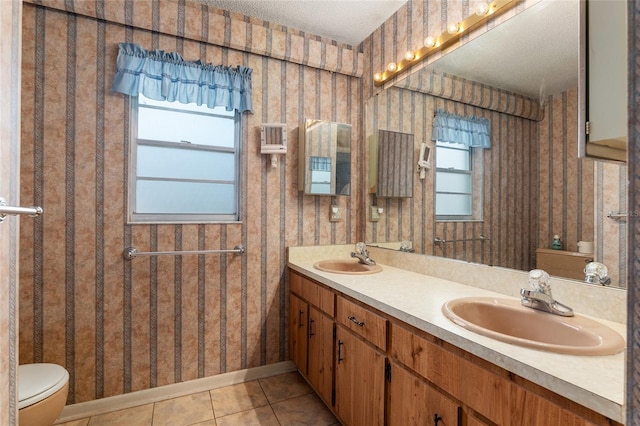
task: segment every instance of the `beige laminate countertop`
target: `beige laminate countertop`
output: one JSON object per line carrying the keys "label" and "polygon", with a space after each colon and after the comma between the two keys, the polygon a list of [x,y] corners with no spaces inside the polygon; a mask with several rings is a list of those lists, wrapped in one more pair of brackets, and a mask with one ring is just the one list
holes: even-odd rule
{"label": "beige laminate countertop", "polygon": [[[462,297],[481,296],[512,298],[503,294],[385,265],[380,273],[368,275],[350,275],[325,272],[315,269],[313,265],[318,259],[290,259],[288,265],[292,269],[404,322],[444,340],[477,356],[621,423],[624,423],[625,352],[609,356],[577,356],[558,354],[525,348],[501,342],[468,331],[448,320],[440,310],[445,301]],[[598,319],[625,337],[626,329],[624,324]]]}

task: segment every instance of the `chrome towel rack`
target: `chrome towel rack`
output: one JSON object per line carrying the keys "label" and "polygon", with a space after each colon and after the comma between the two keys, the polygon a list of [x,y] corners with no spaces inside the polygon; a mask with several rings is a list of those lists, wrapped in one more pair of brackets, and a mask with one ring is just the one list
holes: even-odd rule
{"label": "chrome towel rack", "polygon": [[434,240],[435,245],[443,245],[447,243],[459,242],[480,241],[482,242],[490,240],[490,238],[485,236],[481,234],[479,237],[475,238],[460,239],[452,240],[448,240],[442,239],[436,236]]}
{"label": "chrome towel rack", "polygon": [[31,217],[38,217],[43,213],[43,209],[40,207],[24,207],[8,206],[6,200],[0,197],[0,224],[5,220],[7,215],[27,215]]}
{"label": "chrome towel rack", "polygon": [[245,253],[246,251],[245,247],[241,245],[237,245],[232,249],[210,250],[180,251],[168,251],[146,252],[138,252],[136,248],[132,247],[128,247],[124,249],[123,254],[123,258],[126,260],[131,260],[135,257],[151,256],[168,255],[176,255],[211,254],[234,253],[241,255]]}
{"label": "chrome towel rack", "polygon": [[632,212],[628,213],[608,211],[607,218],[618,221],[625,221],[629,217],[634,217],[638,216],[638,212]]}

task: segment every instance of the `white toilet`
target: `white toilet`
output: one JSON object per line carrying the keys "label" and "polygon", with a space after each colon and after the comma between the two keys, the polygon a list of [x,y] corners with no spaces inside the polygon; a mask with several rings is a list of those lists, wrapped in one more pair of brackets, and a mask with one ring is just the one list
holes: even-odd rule
{"label": "white toilet", "polygon": [[66,369],[56,364],[38,363],[18,366],[18,392],[19,426],[51,426],[65,407],[68,391],[69,374]]}

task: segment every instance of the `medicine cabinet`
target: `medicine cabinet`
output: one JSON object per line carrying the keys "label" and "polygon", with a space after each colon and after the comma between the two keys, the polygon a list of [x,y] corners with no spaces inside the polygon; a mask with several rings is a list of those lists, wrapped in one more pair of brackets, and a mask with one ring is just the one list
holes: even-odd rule
{"label": "medicine cabinet", "polygon": [[351,125],[327,121],[307,119],[300,125],[299,154],[299,190],[308,195],[350,195],[351,159]]}
{"label": "medicine cabinet", "polygon": [[588,1],[580,1],[580,47],[579,116],[579,155],[595,158],[625,162],[627,157],[627,101],[628,97],[627,76],[627,2],[613,1]]}

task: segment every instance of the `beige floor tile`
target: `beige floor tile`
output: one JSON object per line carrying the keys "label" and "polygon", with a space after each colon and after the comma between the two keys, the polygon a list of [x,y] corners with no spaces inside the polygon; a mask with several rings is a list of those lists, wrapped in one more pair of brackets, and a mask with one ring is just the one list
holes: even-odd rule
{"label": "beige floor tile", "polygon": [[63,423],[55,423],[56,426],[87,426],[89,423],[90,418],[89,420],[88,416],[87,418],[80,419]]}
{"label": "beige floor tile", "polygon": [[311,388],[298,372],[293,372],[284,374],[258,380],[260,383],[269,403],[273,404],[285,400],[312,393],[313,391]]}
{"label": "beige floor tile", "polygon": [[272,405],[273,410],[280,424],[290,426],[302,425],[307,426],[327,426],[336,424],[338,421],[328,408],[324,404],[316,394],[310,394],[286,400]]}
{"label": "beige floor tile", "polygon": [[208,391],[206,391],[155,403],[153,418],[153,426],[170,426],[191,425],[200,422],[211,420],[214,418],[210,395]]}
{"label": "beige floor tile", "polygon": [[216,419],[218,426],[281,426],[277,419],[270,406],[265,406],[245,411]]}
{"label": "beige floor tile", "polygon": [[222,417],[250,409],[268,405],[269,403],[258,381],[251,381],[210,391],[214,412],[216,418]]}
{"label": "beige floor tile", "polygon": [[103,426],[123,425],[132,426],[149,426],[152,424],[153,412],[153,404],[147,404],[141,406],[135,407],[101,415],[93,416],[89,419],[88,426]]}

